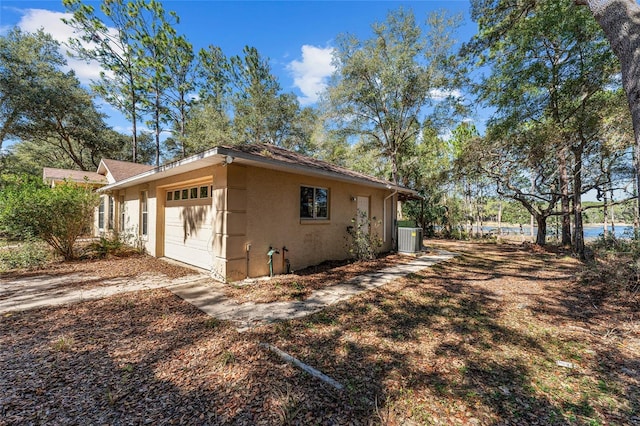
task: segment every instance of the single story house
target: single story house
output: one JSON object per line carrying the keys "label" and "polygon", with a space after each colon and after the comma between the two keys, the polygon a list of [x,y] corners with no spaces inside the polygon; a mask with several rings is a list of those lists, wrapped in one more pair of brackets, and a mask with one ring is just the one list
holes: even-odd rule
{"label": "single story house", "polygon": [[369,232],[376,233],[382,242],[381,252],[394,249],[397,231],[395,227],[398,201],[404,198],[417,196],[417,192],[383,180],[352,171],[268,144],[219,146],[193,156],[157,167],[103,159],[96,172],[107,180],[99,190],[101,202],[95,216],[95,235],[115,231],[135,236],[152,256],[170,258],[210,271],[215,278],[226,281],[269,275],[268,253],[272,248],[280,252],[273,254],[272,268],[276,274],[285,272],[287,260],[293,270],[331,260],[347,258],[347,229],[359,215],[370,219]]}

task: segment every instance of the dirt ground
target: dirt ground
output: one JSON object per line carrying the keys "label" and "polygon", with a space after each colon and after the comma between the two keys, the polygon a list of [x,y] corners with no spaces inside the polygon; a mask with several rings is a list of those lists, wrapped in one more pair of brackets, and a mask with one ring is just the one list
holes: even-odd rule
{"label": "dirt ground", "polygon": [[[432,241],[428,244],[463,253],[456,259],[422,271],[303,319],[272,324],[239,335],[230,324],[210,318],[165,290],[142,291],[74,305],[6,314],[0,318],[0,425],[45,424],[341,424],[494,424],[640,424],[640,327],[637,295],[611,292],[595,283],[581,282],[584,266],[564,253],[551,253],[522,246]],[[318,369],[346,386],[340,392],[290,365],[261,347],[260,342],[270,343]]]}

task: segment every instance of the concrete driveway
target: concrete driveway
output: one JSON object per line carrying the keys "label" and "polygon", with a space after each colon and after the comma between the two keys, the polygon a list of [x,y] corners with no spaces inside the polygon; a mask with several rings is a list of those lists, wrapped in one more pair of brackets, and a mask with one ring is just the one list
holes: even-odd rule
{"label": "concrete driveway", "polygon": [[165,288],[209,315],[218,319],[233,321],[241,332],[257,325],[275,321],[302,317],[318,311],[328,306],[381,286],[389,282],[453,258],[455,254],[440,249],[434,254],[425,254],[406,264],[402,264],[359,276],[342,283],[316,290],[306,300],[268,303],[255,303],[251,302],[239,303],[226,297],[224,289],[225,284],[215,281],[206,274],[195,274],[175,279],[168,279],[163,275],[144,273],[134,278],[128,277],[107,280],[78,273],[56,276],[41,274],[10,280],[0,279],[0,314],[10,312],[50,306],[56,306],[103,298],[116,294],[141,290]]}
{"label": "concrete driveway", "polygon": [[57,275],[37,274],[11,279],[0,279],[0,314],[12,311],[17,311],[50,306],[57,306],[66,304],[98,299],[121,293],[141,290],[161,288],[197,282],[199,280],[209,280],[209,276],[202,274],[196,274],[172,280],[163,275],[147,273],[142,274],[134,278],[126,277],[105,280],[97,276],[92,276],[80,273]]}

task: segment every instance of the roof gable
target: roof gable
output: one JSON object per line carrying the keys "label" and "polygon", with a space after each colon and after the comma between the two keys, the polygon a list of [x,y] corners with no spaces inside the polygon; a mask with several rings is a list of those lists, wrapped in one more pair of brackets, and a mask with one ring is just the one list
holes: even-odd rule
{"label": "roof gable", "polygon": [[102,159],[96,172],[105,176],[106,176],[109,183],[115,183],[150,170],[154,168],[154,166],[118,160],[106,159]]}

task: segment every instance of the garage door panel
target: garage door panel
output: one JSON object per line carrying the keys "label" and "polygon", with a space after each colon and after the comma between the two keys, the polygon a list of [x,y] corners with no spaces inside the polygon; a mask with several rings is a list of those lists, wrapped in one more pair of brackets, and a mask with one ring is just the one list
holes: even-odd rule
{"label": "garage door panel", "polygon": [[165,208],[165,223],[164,256],[205,269],[210,269],[212,265],[213,253],[213,228],[212,224],[213,218],[211,206],[171,206]]}

